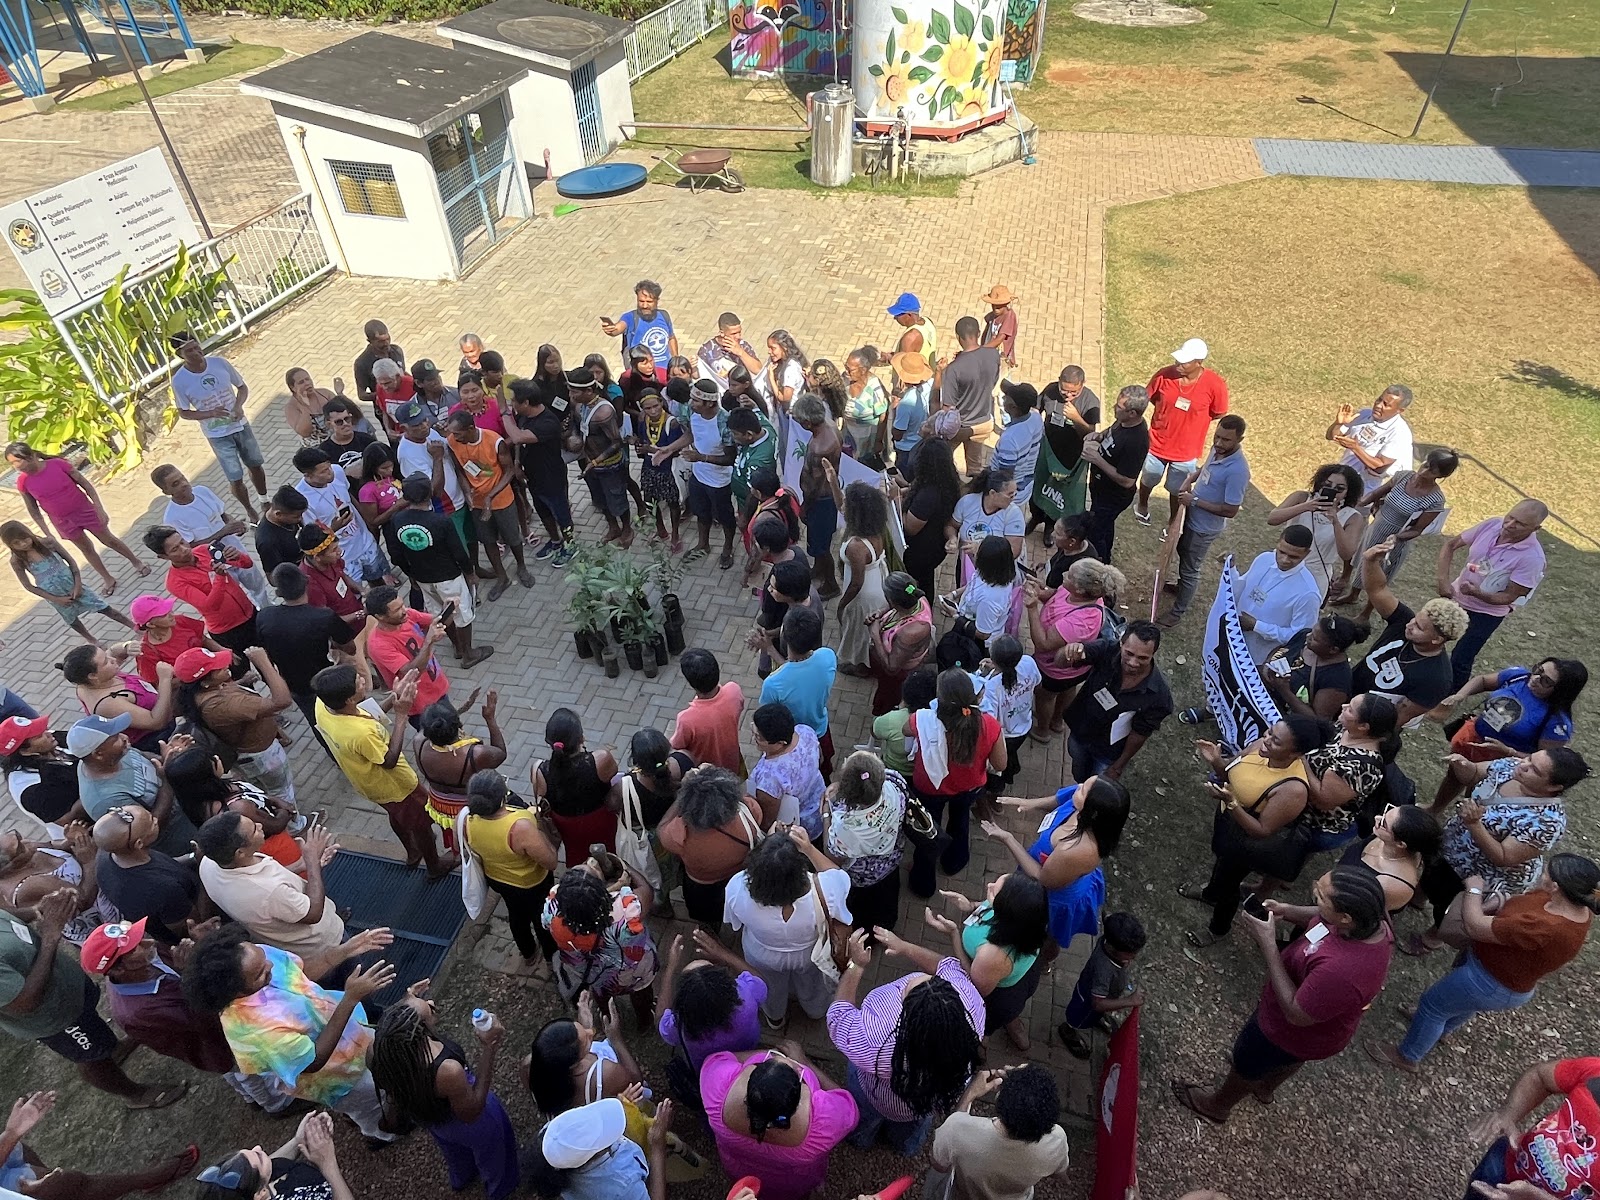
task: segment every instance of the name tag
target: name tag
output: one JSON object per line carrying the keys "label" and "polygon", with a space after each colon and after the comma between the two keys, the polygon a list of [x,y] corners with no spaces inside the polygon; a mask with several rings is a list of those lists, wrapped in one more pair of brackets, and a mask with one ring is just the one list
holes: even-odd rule
{"label": "name tag", "polygon": [[1189,399],[1185,398],[1181,398],[1175,402],[1174,408],[1178,411],[1189,411],[1191,407],[1191,403]]}
{"label": "name tag", "polygon": [[1307,953],[1315,952],[1329,932],[1327,926],[1319,922],[1307,930],[1304,936],[1307,944]]}
{"label": "name tag", "polygon": [[348,586],[342,577],[336,585],[336,594],[343,599],[348,593]]}
{"label": "name tag", "polygon": [[13,919],[9,922],[13,933],[22,943],[30,945],[34,943],[30,931],[27,925]]}
{"label": "name tag", "polygon": [[469,461],[463,465],[463,469],[469,477],[475,480],[486,474],[484,470],[478,463]]}
{"label": "name tag", "polygon": [[1105,688],[1101,688],[1095,693],[1093,698],[1101,706],[1103,710],[1109,711],[1115,708],[1117,702],[1115,697]]}

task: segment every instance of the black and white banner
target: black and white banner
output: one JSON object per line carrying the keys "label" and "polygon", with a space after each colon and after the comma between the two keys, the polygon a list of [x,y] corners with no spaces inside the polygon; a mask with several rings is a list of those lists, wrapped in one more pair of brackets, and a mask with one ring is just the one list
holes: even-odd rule
{"label": "black and white banner", "polygon": [[1252,744],[1280,719],[1280,712],[1265,686],[1247,648],[1240,625],[1235,586],[1234,558],[1229,554],[1223,566],[1217,595],[1208,616],[1202,652],[1203,682],[1209,708],[1219,726],[1222,742],[1235,750]]}

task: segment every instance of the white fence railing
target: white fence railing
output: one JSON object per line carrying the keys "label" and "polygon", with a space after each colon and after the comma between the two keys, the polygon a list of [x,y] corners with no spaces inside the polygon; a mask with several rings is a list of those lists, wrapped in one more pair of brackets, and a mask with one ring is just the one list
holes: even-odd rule
{"label": "white fence railing", "polygon": [[670,0],[670,2],[636,20],[626,42],[630,83],[670,60],[726,23],[725,0]]}
{"label": "white fence railing", "polygon": [[57,316],[56,324],[96,393],[113,403],[168,375],[176,363],[164,333],[186,327],[207,347],[246,328],[247,324],[335,270],[313,218],[309,194],[303,193],[190,248],[192,271],[223,273],[215,288],[203,292],[173,288],[174,263],[124,281],[119,308],[135,315],[139,335],[130,339],[112,332],[104,295]]}

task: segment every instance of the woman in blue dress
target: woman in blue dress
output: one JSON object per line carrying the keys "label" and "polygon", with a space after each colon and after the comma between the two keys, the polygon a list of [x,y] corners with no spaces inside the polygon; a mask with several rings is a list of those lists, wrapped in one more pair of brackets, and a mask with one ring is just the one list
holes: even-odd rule
{"label": "woman in blue dress", "polygon": [[1048,963],[1079,934],[1098,935],[1099,913],[1106,896],[1102,862],[1116,851],[1132,802],[1127,790],[1120,782],[1099,775],[1049,796],[1032,799],[1002,798],[1001,804],[1023,811],[1049,810],[1034,842],[1025,848],[1015,836],[989,820],[982,823],[984,831],[1007,846],[1023,871],[1048,888],[1050,944],[1042,955]]}

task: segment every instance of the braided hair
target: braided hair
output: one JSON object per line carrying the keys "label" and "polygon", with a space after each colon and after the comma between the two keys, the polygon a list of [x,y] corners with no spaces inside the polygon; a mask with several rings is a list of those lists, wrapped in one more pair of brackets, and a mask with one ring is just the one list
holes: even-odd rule
{"label": "braided hair", "polygon": [[953,1108],[982,1060],[981,1043],[955,987],[949,981],[934,975],[905,991],[893,1041],[890,1066],[890,1090],[919,1117]]}
{"label": "braided hair", "polygon": [[387,1007],[376,1025],[373,1042],[367,1056],[367,1064],[385,1108],[423,1125],[435,1125],[451,1119],[452,1112],[448,1101],[439,1096],[435,1088],[429,1044],[431,1035],[419,1008],[407,1003]]}

